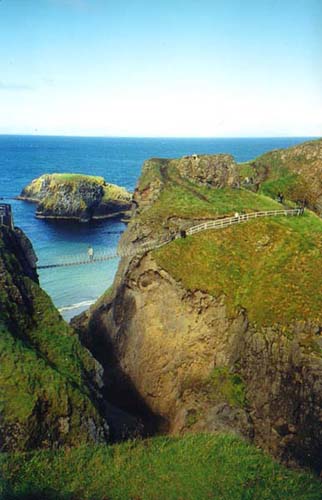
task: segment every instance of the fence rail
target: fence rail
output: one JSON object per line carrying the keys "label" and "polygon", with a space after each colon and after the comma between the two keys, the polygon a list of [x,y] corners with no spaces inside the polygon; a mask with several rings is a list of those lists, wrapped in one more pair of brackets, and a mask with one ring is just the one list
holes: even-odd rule
{"label": "fence rail", "polygon": [[[61,257],[56,263],[38,266],[38,269],[46,269],[71,266],[97,263],[107,261],[119,257],[129,257],[142,254],[146,252],[159,248],[171,242],[175,238],[171,237],[160,241],[152,241],[137,245],[134,244],[119,246],[115,252],[99,251],[91,258],[86,254]],[[298,208],[294,209],[287,209],[263,211],[237,215],[233,217],[229,217],[207,221],[191,227],[185,231],[186,235],[192,235],[204,231],[212,229],[221,229],[236,224],[245,222],[249,220],[263,217],[286,216],[299,216],[303,214],[303,209]],[[177,234],[176,238],[181,237]]]}
{"label": "fence rail", "polygon": [[258,218],[262,217],[277,216],[297,216],[302,214],[304,212],[300,207],[295,209],[272,210],[266,211],[262,211],[245,214],[241,214],[237,216],[230,217],[208,221],[197,225],[193,226],[186,230],[186,235],[191,235],[197,233],[201,231],[212,229],[220,229],[229,226],[233,224],[238,224],[249,220]]}

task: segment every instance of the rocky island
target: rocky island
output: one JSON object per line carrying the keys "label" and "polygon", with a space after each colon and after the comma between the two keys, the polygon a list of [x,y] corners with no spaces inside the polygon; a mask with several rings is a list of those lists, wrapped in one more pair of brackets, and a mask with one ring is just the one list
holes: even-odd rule
{"label": "rocky island", "polygon": [[78,174],[45,174],[34,180],[23,189],[17,199],[37,203],[36,217],[47,219],[61,219],[74,220],[82,222],[87,222],[93,219],[102,219],[114,217],[126,217],[131,207],[132,195],[125,188],[112,184],[106,182],[103,177]]}

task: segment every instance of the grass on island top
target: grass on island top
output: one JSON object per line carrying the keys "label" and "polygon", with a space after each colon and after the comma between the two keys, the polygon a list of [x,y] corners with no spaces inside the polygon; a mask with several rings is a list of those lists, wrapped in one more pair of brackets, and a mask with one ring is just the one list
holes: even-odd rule
{"label": "grass on island top", "polygon": [[257,448],[232,435],[189,434],[183,437],[158,437],[143,441],[129,442],[112,446],[86,446],[56,451],[43,451],[26,454],[2,454],[0,464],[2,480],[1,500],[155,500],[295,500],[322,500],[322,484],[318,479],[308,473],[288,469],[280,465]]}
{"label": "grass on island top", "polygon": [[229,313],[233,314],[238,309],[245,308],[250,321],[260,325],[270,325],[278,323],[286,325],[295,320],[303,321],[312,320],[316,322],[322,321],[322,297],[320,293],[322,282],[322,219],[307,211],[303,217],[276,217],[250,221],[224,229],[207,231],[182,239],[177,240],[153,252],[156,262],[168,272],[188,290],[201,290],[215,296],[225,295]]}
{"label": "grass on island top", "polygon": [[111,199],[131,199],[131,194],[124,188],[120,186],[106,182],[104,178],[100,176],[96,176],[83,174],[64,173],[60,174],[52,174],[52,178],[54,182],[61,183],[65,183],[78,184],[82,182],[86,182],[98,184],[103,186],[104,192],[103,201],[108,201]]}
{"label": "grass on island top", "polygon": [[[56,188],[67,184],[72,191],[76,191],[79,187],[85,183],[91,185],[97,185],[102,187],[103,191],[103,196],[102,201],[107,202],[111,200],[120,200],[129,202],[132,196],[126,189],[115,184],[107,183],[103,177],[82,174],[66,173],[56,173],[52,174],[45,174],[34,180],[23,190],[32,197],[37,197],[37,193],[43,188],[43,183],[45,179],[50,178],[50,188],[52,192],[50,196],[47,196],[47,200],[45,204],[47,208],[54,206],[57,201],[55,195]],[[83,208],[86,208],[85,204]]]}
{"label": "grass on island top", "polygon": [[[94,182],[98,184],[103,185],[105,181],[103,177],[84,174],[72,173],[54,173],[52,174],[48,174],[51,176],[52,180],[61,183],[65,182],[78,183],[84,181],[88,181],[92,183]],[[41,179],[42,175],[39,179]]]}

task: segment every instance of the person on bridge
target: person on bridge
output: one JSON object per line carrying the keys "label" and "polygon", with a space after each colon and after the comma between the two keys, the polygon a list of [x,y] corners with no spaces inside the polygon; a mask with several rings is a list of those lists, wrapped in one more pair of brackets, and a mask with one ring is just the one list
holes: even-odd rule
{"label": "person on bridge", "polygon": [[87,253],[90,261],[93,261],[94,255],[94,251],[93,247],[89,246],[88,249]]}

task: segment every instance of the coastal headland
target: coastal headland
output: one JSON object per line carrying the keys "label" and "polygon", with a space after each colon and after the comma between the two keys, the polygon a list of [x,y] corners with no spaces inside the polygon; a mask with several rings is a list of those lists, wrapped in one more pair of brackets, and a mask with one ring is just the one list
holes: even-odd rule
{"label": "coastal headland", "polygon": [[129,411],[133,410],[137,394],[160,420],[160,429],[173,434],[206,431],[232,431],[250,439],[281,460],[321,469],[322,426],[320,416],[322,385],[322,294],[322,222],[320,216],[322,193],[322,140],[315,140],[284,150],[274,151],[247,163],[237,164],[230,155],[194,155],[177,159],[152,159],[145,162],[134,196],[135,209],[120,244],[139,243],[166,238],[196,223],[236,214],[301,206],[305,207],[303,216],[259,218],[218,231],[207,231],[174,240],[169,244],[139,256],[122,258],[112,289],[74,323],[83,341],[104,366],[106,383],[115,404]]}
{"label": "coastal headland", "polygon": [[[175,159],[147,159],[134,193],[129,224],[119,245],[147,245],[144,253],[122,256],[114,283],[87,312],[74,319],[70,326],[65,323],[38,284],[35,255],[30,244],[18,229],[0,228],[1,310],[1,411],[0,432],[2,451],[3,498],[24,498],[24,493],[40,498],[145,498],[241,499],[246,491],[250,498],[320,500],[322,493],[320,481],[310,473],[320,474],[322,441],[322,223],[321,219],[322,175],[322,139],[270,153],[240,165],[229,155],[193,155]],[[184,230],[199,222],[284,209],[302,207],[301,216],[256,218],[218,230],[209,230],[190,235]],[[167,239],[168,244],[152,250],[147,242]],[[41,182],[34,191],[29,189],[27,199],[39,202],[32,192],[42,192]],[[130,435],[140,439],[111,446],[112,441],[125,441]],[[298,467],[312,469],[309,474]],[[148,435],[163,434],[141,440]]]}

